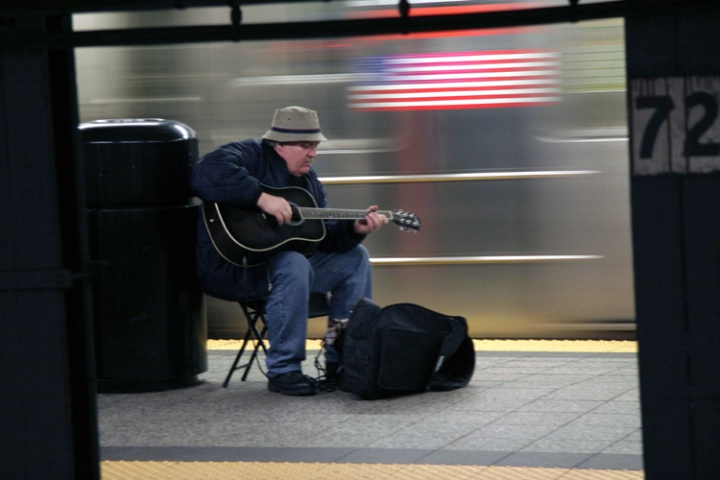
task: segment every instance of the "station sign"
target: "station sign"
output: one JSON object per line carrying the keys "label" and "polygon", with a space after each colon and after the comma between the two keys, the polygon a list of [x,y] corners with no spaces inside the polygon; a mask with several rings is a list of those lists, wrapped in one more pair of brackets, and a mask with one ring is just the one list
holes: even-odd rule
{"label": "station sign", "polygon": [[632,80],[630,84],[629,101],[631,156],[632,174],[636,176],[665,174],[670,173],[680,174],[720,172],[720,76],[696,76],[692,77],[674,77]]}

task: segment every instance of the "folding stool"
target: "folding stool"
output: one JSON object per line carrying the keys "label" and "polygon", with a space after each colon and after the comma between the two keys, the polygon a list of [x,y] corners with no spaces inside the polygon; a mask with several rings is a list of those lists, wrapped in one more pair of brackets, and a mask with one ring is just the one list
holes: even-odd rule
{"label": "folding stool", "polygon": [[[260,350],[267,354],[267,346],[265,342],[265,338],[267,333],[267,320],[264,300],[250,300],[238,302],[246,319],[248,327],[239,351],[223,383],[223,387],[227,387],[234,372],[241,369],[245,369],[241,380],[246,381],[250,369]],[[329,309],[328,298],[326,294],[318,292],[311,292],[309,303],[309,318],[325,316],[329,315]],[[250,359],[242,365],[238,365],[250,341],[254,341],[254,346],[250,355]]]}

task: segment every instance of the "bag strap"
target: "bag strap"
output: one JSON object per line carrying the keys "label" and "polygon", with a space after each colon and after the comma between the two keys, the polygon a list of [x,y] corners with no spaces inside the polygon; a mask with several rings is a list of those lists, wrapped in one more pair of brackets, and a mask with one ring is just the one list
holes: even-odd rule
{"label": "bag strap", "polygon": [[428,391],[442,367],[446,359],[450,357],[461,345],[467,333],[467,327],[464,318],[458,317],[450,317],[451,330],[443,339],[440,350],[436,359],[434,368],[425,385],[425,390]]}

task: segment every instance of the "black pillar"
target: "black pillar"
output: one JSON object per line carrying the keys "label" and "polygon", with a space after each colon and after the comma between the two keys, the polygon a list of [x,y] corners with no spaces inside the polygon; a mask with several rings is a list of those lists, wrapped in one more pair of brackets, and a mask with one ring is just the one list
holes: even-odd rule
{"label": "black pillar", "polygon": [[631,17],[626,19],[628,75],[628,105],[630,118],[632,171],[631,186],[632,218],[645,473],[647,479],[720,479],[720,55],[720,11],[719,7],[699,15],[674,15]]}
{"label": "black pillar", "polygon": [[[83,273],[87,260],[84,219],[76,141],[78,121],[72,50],[31,48],[20,50],[7,50],[0,47],[0,226],[0,404],[0,431],[2,435],[0,454],[0,471],[3,477],[17,479],[55,478],[60,479],[100,479],[91,322],[88,289]],[[70,17],[2,17],[3,31],[44,31],[71,30]]]}

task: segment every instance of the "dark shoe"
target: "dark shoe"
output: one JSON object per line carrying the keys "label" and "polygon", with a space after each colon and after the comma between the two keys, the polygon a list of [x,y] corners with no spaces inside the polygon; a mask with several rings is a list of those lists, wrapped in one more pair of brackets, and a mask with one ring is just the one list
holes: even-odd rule
{"label": "dark shoe", "polygon": [[268,387],[269,391],[292,396],[302,396],[315,395],[317,391],[315,384],[306,376],[299,371],[295,371],[279,375],[269,379]]}

